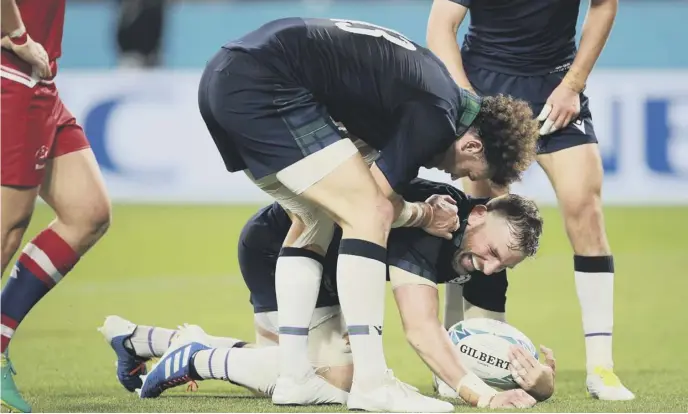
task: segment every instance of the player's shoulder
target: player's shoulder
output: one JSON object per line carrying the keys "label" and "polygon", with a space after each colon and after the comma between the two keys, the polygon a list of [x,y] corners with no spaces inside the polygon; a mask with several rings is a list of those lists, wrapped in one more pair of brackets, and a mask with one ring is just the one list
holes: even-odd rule
{"label": "player's shoulder", "polygon": [[391,231],[388,244],[388,265],[399,268],[413,274],[425,278],[435,283],[439,280],[438,271],[438,263],[442,246],[444,240],[430,235],[419,228],[396,228]]}

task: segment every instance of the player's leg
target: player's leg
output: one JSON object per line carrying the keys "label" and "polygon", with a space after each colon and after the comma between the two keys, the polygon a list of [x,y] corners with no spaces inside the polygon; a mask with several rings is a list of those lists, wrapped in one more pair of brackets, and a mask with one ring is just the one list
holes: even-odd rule
{"label": "player's leg", "polygon": [[[539,155],[538,161],[547,174],[556,192],[568,236],[575,254],[574,261],[575,281],[582,313],[585,336],[589,391],[598,398],[617,400],[633,398],[633,394],[624,387],[613,373],[612,346],[614,274],[614,264],[604,225],[601,195],[603,171],[599,150],[596,143],[587,143]],[[592,126],[588,118],[583,125],[588,128],[588,134],[592,133]]]}
{"label": "player's leg", "polygon": [[[141,387],[142,382],[140,376],[147,373],[146,362],[153,358],[160,358],[170,347],[179,330],[145,325],[138,325],[119,316],[111,315],[106,318],[102,326],[97,329],[114,351],[117,359],[117,376],[119,381],[125,389],[132,392]],[[214,347],[226,347],[243,346],[244,342],[234,338],[206,335],[210,345]]]}
{"label": "player's leg", "polygon": [[[279,202],[291,218],[291,226],[284,239],[276,261],[271,269],[251,270],[248,265],[242,265],[242,272],[251,291],[255,311],[264,311],[268,305],[256,308],[256,304],[274,304],[274,309],[279,308],[280,366],[281,379],[274,397],[275,402],[295,403],[294,397],[284,390],[293,388],[286,383],[293,383],[312,374],[312,367],[308,360],[308,329],[320,288],[323,268],[323,258],[331,240],[334,229],[334,223],[325,212],[314,204],[297,196],[277,180],[276,174],[272,174],[259,180],[254,180],[255,184]],[[274,280],[257,280],[272,274],[274,268]],[[252,275],[256,280],[246,279]],[[249,178],[253,179],[252,175],[247,171]]]}
{"label": "player's leg", "polygon": [[[386,365],[382,343],[386,270],[386,244],[393,217],[393,208],[390,202],[384,197],[369,171],[369,167],[348,139],[328,146],[279,172],[277,178],[294,192],[328,212],[342,229],[337,268],[337,288],[352,351],[354,366],[354,380],[347,404],[350,409],[401,411],[453,411],[451,404],[440,404],[411,390],[392,376]],[[316,177],[311,174],[315,171],[321,171]]]}
{"label": "player's leg", "polygon": [[[2,273],[18,249],[33,212],[34,204],[45,170],[45,161],[53,141],[55,126],[50,120],[53,103],[49,95],[43,96],[42,87],[27,79],[6,73],[3,68],[1,83],[0,126],[2,167],[1,172],[1,213]],[[0,375],[2,404],[16,411],[27,412],[31,409],[20,395],[13,381],[14,370],[9,360],[8,347],[15,331],[32,306],[49,290],[50,281],[27,270],[27,266],[33,266],[34,262],[29,256],[26,248],[12,271],[9,279],[3,289],[1,298],[2,348],[1,361],[2,371]]]}
{"label": "player's leg", "polygon": [[[259,394],[272,395],[277,382],[279,371],[279,352],[278,348],[277,311],[255,313],[257,347],[242,342],[230,347],[218,347],[200,327],[192,325],[181,327],[173,344],[145,378],[141,391],[141,398],[154,398],[167,389],[194,380],[220,380],[243,386]],[[310,345],[309,358],[315,363],[314,367],[328,382],[347,391],[351,384],[352,369],[351,358],[346,345],[346,337],[340,317],[339,307],[318,308],[313,317],[313,324],[310,329]]]}

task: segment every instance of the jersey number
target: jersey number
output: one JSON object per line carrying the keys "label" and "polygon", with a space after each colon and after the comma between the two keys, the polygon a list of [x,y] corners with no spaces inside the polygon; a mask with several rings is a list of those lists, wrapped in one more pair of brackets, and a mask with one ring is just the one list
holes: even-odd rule
{"label": "jersey number", "polygon": [[387,28],[364,22],[350,20],[336,19],[331,19],[337,27],[349,33],[360,34],[375,37],[382,37],[392,43],[411,51],[415,51],[416,47],[408,38],[397,32]]}

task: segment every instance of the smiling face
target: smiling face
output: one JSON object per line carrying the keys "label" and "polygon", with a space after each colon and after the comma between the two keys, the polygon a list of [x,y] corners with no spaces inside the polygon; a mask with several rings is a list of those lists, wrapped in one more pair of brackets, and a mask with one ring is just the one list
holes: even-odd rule
{"label": "smiling face", "polygon": [[454,256],[452,266],[458,274],[464,275],[477,270],[487,275],[495,273],[505,269],[514,267],[525,259],[526,254],[513,248],[516,244],[510,226],[505,218],[497,214],[488,212],[486,206],[478,205],[472,210],[460,250]]}

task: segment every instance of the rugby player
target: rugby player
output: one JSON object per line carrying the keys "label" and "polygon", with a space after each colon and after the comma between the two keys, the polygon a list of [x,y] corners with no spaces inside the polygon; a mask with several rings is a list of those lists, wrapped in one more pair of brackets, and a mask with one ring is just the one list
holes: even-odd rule
{"label": "rugby player", "polygon": [[[603,169],[588,100],[584,91],[589,76],[607,40],[617,12],[618,0],[591,0],[577,51],[575,39],[580,0],[514,0],[506,1],[466,0],[435,0],[428,20],[427,39],[429,47],[446,65],[458,85],[484,96],[507,94],[527,101],[542,122],[537,161],[546,173],[556,193],[574,255],[573,260],[576,288],[581,308],[586,347],[587,388],[591,397],[605,400],[627,400],[635,398],[613,372],[612,346],[614,263],[604,226],[601,196]],[[464,187],[469,194],[481,197],[499,195],[504,189],[492,189],[486,181],[476,182],[464,181]],[[471,17],[470,25],[461,51],[457,43],[457,31],[469,10]],[[460,299],[460,293],[447,289],[447,304]],[[456,318],[449,309],[445,323],[451,325]]]}
{"label": "rugby player", "polygon": [[[355,369],[352,389],[347,403],[350,408],[370,410],[426,411],[413,401],[420,394],[403,392],[388,378],[381,337],[383,328],[386,245],[390,227],[420,227],[432,234],[448,238],[458,224],[455,218],[445,222],[434,217],[435,203],[407,203],[398,194],[423,166],[436,167],[454,175],[489,179],[504,185],[517,179],[534,158],[537,125],[526,103],[503,96],[482,99],[457,87],[444,66],[433,54],[397,32],[367,23],[333,19],[289,18],[273,21],[235,41],[228,42],[208,63],[199,86],[199,110],[229,172],[245,171],[251,179],[290,212],[294,223],[276,263],[276,286],[279,309],[280,375],[272,398],[275,404],[302,404],[325,403],[339,399],[339,391],[314,374],[307,357],[308,328],[318,294],[323,269],[318,259],[328,250],[335,221],[344,232],[339,247],[337,282],[342,309],[347,321]],[[351,133],[383,154],[370,169],[349,139],[339,131],[334,120],[344,123]]]}
{"label": "rugby player", "polygon": [[[437,283],[466,283],[466,298],[474,304],[469,317],[493,317],[504,313],[506,286],[484,275],[471,280],[470,272],[478,268],[489,274],[503,267],[512,267],[536,251],[543,223],[534,203],[515,195],[492,200],[470,200],[452,186],[416,179],[403,195],[408,201],[423,200],[432,195],[452,196],[458,205],[463,226],[452,241],[431,236],[418,229],[393,229],[390,235],[389,276],[408,340],[430,368],[450,384],[472,383],[480,384],[482,395],[473,396],[462,393],[461,397],[477,405],[483,396],[483,408],[495,393],[473,375],[466,375],[437,315],[439,305]],[[291,222],[286,212],[276,203],[260,210],[245,226],[239,240],[239,261],[243,277],[249,289],[254,310],[257,345],[277,345],[277,303],[275,289],[275,267],[281,244],[289,230]],[[351,355],[348,348],[346,330],[340,312],[334,276],[341,233],[338,228],[324,261],[324,274],[317,304],[310,325],[309,360],[323,377],[339,388],[349,391],[352,376]],[[227,379],[271,395],[277,373],[273,365],[277,356],[274,349],[265,352],[216,350],[208,360],[208,353],[186,354],[175,366],[198,367],[199,371],[192,373],[185,369],[169,371],[171,382],[154,370],[144,384],[142,393],[156,397],[170,384],[179,385],[179,378]],[[138,326],[115,316],[108,318],[101,330],[118,355],[120,381],[130,392],[141,386],[137,367],[151,357],[159,357],[169,349],[175,330]],[[548,398],[553,391],[553,371],[540,364],[530,361],[521,364],[529,369],[522,377],[533,380],[527,390],[540,400]],[[495,398],[491,407],[528,406],[536,402],[516,393]],[[213,348],[236,347],[237,340],[212,338],[199,341]],[[164,357],[160,366],[166,364]]]}
{"label": "rugby player", "polygon": [[93,153],[82,129],[60,99],[54,80],[60,55],[66,0],[2,0],[1,7],[2,50],[0,67],[1,95],[0,125],[2,169],[0,178],[1,190],[1,270],[2,274],[18,249],[32,216],[38,195],[55,211],[56,219],[28,243],[20,254],[1,295],[1,399],[4,406],[20,412],[29,412],[31,408],[21,396],[13,380],[14,371],[8,356],[8,349],[12,336],[31,309],[63,279],[85,253],[102,237],[109,225],[111,212],[109,199]]}

